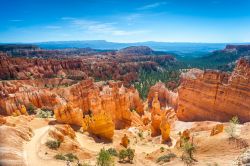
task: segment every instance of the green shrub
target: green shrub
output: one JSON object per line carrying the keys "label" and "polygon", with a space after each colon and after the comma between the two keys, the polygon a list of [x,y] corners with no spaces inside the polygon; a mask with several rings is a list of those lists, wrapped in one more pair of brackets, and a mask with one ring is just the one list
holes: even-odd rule
{"label": "green shrub", "polygon": [[71,153],[68,153],[64,155],[68,161],[72,162],[76,160],[79,160],[77,156]]}
{"label": "green shrub", "polygon": [[71,153],[68,153],[64,155],[62,154],[58,154],[54,156],[55,159],[60,160],[64,160],[72,162],[76,160],[79,161],[78,157],[75,155]]}
{"label": "green shrub", "polygon": [[226,128],[226,132],[227,132],[230,138],[236,138],[237,136],[236,132],[236,128],[239,123],[239,120],[237,116],[236,116],[232,117],[232,119],[228,122],[230,123],[228,128]]}
{"label": "green shrub", "polygon": [[36,109],[34,105],[30,103],[27,107],[27,111],[29,115],[32,115],[36,113],[35,110]]}
{"label": "green shrub", "polygon": [[142,138],[143,138],[143,133],[140,131],[138,134],[139,137]]}
{"label": "green shrub", "polygon": [[97,159],[97,165],[100,166],[110,166],[114,165],[113,162],[112,156],[108,151],[103,148],[99,153]]}
{"label": "green shrub", "polygon": [[186,165],[190,165],[193,164],[194,161],[198,161],[195,159],[194,160],[193,154],[196,150],[196,146],[194,144],[192,140],[192,142],[189,140],[183,139],[182,144],[182,151],[183,149],[182,159]]}
{"label": "green shrub", "polygon": [[110,148],[107,150],[110,155],[114,156],[118,156],[118,155],[117,151],[113,148]]}
{"label": "green shrub", "polygon": [[161,162],[170,162],[171,159],[176,157],[177,156],[173,153],[168,153],[170,154],[164,155],[158,158],[156,162],[158,163]]}
{"label": "green shrub", "polygon": [[131,164],[133,160],[135,155],[135,150],[130,148],[126,149],[127,150],[123,149],[119,152],[119,160],[123,162],[126,161],[127,162],[131,162]]}
{"label": "green shrub", "polygon": [[165,148],[163,147],[161,147],[160,150],[162,152],[164,152]]}
{"label": "green shrub", "polygon": [[46,146],[50,148],[50,149],[54,149],[55,150],[59,148],[61,143],[60,141],[54,140],[49,140],[46,142]]}
{"label": "green shrub", "polygon": [[89,164],[85,163],[77,163],[77,165],[75,166],[91,166]]}
{"label": "green shrub", "polygon": [[135,150],[130,148],[128,148],[127,151],[127,155],[129,162],[132,162],[134,158],[135,154]]}
{"label": "green shrub", "polygon": [[179,76],[181,72],[179,71],[179,67],[174,67],[166,66],[162,68],[164,69],[162,70],[149,70],[141,69],[138,74],[139,78],[138,82],[134,82],[134,86],[138,91],[140,95],[141,98],[145,100],[147,98],[150,87],[154,85],[158,82],[160,81],[164,83],[170,82],[175,82],[176,86],[171,88],[169,87],[171,90],[175,88],[179,85]]}
{"label": "green shrub", "polygon": [[48,109],[42,109],[38,111],[36,115],[38,118],[49,118],[53,117],[53,111]]}
{"label": "green shrub", "polygon": [[119,159],[120,161],[124,161],[126,159],[127,155],[127,154],[126,150],[122,149],[119,153]]}
{"label": "green shrub", "polygon": [[55,159],[60,160],[66,160],[66,157],[65,156],[61,154],[58,154],[54,156]]}

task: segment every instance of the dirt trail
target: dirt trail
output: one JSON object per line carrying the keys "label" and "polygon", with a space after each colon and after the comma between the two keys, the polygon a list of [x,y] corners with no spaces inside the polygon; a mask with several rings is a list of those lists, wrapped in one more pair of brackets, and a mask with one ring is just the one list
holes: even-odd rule
{"label": "dirt trail", "polygon": [[42,138],[46,135],[50,127],[51,126],[47,126],[45,127],[44,127],[34,130],[34,135],[30,141],[25,144],[24,145],[24,151],[26,162],[28,166],[39,166],[50,165],[65,166],[65,162],[63,162],[56,160],[44,160],[38,156],[38,152]]}

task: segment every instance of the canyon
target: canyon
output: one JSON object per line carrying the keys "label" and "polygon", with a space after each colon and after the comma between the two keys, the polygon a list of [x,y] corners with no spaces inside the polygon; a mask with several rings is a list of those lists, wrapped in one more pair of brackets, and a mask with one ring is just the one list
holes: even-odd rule
{"label": "canyon", "polygon": [[[63,50],[45,50],[35,47],[27,48],[23,46],[21,51],[17,51],[15,56],[7,52],[0,53],[0,110],[0,130],[1,134],[0,145],[0,165],[65,165],[68,161],[72,165],[83,163],[90,165],[96,165],[98,156],[103,149],[119,153],[112,157],[115,165],[126,165],[126,160],[119,160],[120,153],[130,149],[134,154],[132,165],[158,165],[162,164],[177,165],[182,165],[186,162],[183,158],[186,154],[183,148],[189,145],[195,145],[196,150],[192,164],[201,165],[215,164],[228,165],[243,163],[248,163],[247,152],[250,142],[250,61],[249,57],[240,58],[235,62],[236,66],[232,72],[207,69],[203,70],[197,69],[177,68],[181,72],[179,81],[172,89],[168,88],[172,82],[163,82],[158,80],[149,90],[145,100],[135,85],[136,81],[140,85],[140,70],[159,72],[169,70],[168,66],[177,66],[181,63],[171,55],[154,55],[154,51],[147,47],[131,47],[115,51],[96,52],[88,49],[87,53],[80,56],[74,55],[84,50],[75,50],[71,52]],[[235,126],[235,132],[238,137],[232,140],[227,131],[232,125],[231,119],[237,116],[239,122]],[[226,49],[241,49],[241,47],[226,46]],[[162,161],[163,156],[170,156],[167,161]],[[60,55],[60,51],[64,53],[71,56]],[[23,56],[25,51],[29,56]]]}

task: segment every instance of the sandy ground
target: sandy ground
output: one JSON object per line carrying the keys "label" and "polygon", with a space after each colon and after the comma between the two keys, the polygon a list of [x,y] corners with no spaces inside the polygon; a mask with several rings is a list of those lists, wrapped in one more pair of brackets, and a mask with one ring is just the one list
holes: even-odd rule
{"label": "sandy ground", "polygon": [[[193,129],[192,133],[195,137],[194,140],[197,146],[197,150],[194,156],[198,161],[195,165],[201,166],[214,165],[218,164],[220,166],[231,166],[235,165],[237,158],[244,150],[235,142],[228,141],[228,136],[226,132],[224,132],[214,136],[210,136],[211,127],[218,123],[216,122],[197,122],[199,123],[181,122],[177,121],[173,127],[171,132],[172,146],[170,147],[161,143],[160,137],[151,138],[147,131],[144,132],[144,138],[139,138],[136,132],[138,128],[133,128],[115,131],[114,139],[112,143],[105,143],[97,141],[86,132],[84,133],[76,132],[76,139],[79,143],[81,148],[93,155],[91,159],[85,161],[91,165],[95,165],[97,153],[103,148],[107,149],[110,148],[121,148],[120,143],[122,136],[126,133],[130,139],[130,147],[135,149],[135,156],[133,164],[127,164],[119,163],[117,157],[115,160],[115,165],[123,165],[150,166],[159,165],[154,161],[163,154],[159,153],[159,149],[162,147],[169,149],[178,156],[177,158],[168,163],[164,163],[163,165],[183,166],[184,164],[179,157],[181,154],[178,149],[174,148],[174,146],[178,137],[178,132],[187,129]],[[48,159],[41,157],[41,146],[43,146],[44,142],[47,138],[48,131],[51,126],[48,125],[50,120],[35,119],[31,124],[31,126],[34,130],[34,135],[31,140],[24,145],[24,152],[28,166],[56,166],[54,165],[65,166],[67,162],[53,159]],[[250,123],[248,124],[240,125],[239,127],[241,131],[240,138],[245,140],[250,145]]]}
{"label": "sandy ground", "polygon": [[39,128],[35,130],[34,131],[34,135],[32,139],[24,145],[24,152],[26,159],[27,165],[30,166],[45,166],[43,165],[52,166],[56,165],[61,166],[65,166],[65,163],[57,160],[44,160],[39,157],[38,153],[40,146],[41,141],[43,137],[47,134],[48,130],[51,127],[49,126],[44,126],[46,127]]}

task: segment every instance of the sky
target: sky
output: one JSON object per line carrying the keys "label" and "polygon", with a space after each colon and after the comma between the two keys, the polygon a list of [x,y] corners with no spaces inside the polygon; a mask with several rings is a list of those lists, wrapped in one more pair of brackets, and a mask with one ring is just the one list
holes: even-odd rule
{"label": "sky", "polygon": [[116,42],[137,42],[150,41],[173,42],[186,42],[225,43],[250,42],[250,0],[0,0],[0,43],[13,42],[33,42],[56,41],[87,40],[104,40]]}

